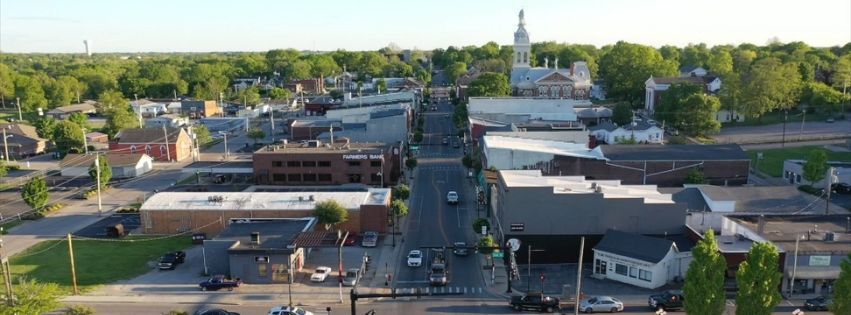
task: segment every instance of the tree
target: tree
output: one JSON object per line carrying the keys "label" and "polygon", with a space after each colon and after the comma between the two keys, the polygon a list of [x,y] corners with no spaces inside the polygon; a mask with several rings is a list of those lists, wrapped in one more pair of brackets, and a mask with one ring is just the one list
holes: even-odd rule
{"label": "tree", "polygon": [[736,315],[770,315],[776,306],[781,300],[781,296],[778,290],[782,276],[779,270],[779,255],[776,247],[771,242],[756,242],[751,248],[745,261],[739,265],[736,277],[738,287]]}
{"label": "tree", "polygon": [[404,201],[405,200],[409,199],[410,195],[410,187],[404,184],[400,184],[398,185],[393,187],[392,190],[392,196],[396,199]]}
{"label": "tree", "polygon": [[834,285],[834,293],[833,306],[831,310],[834,314],[851,314],[851,253],[840,263],[840,274]]}
{"label": "tree", "polygon": [[473,222],[472,227],[474,231],[474,233],[478,234],[481,233],[483,225],[485,227],[487,231],[490,231],[490,224],[488,220],[484,218],[478,218]]}
{"label": "tree", "polygon": [[796,65],[791,63],[782,64],[777,58],[765,58],[757,61],[752,65],[750,70],[744,78],[743,82],[742,109],[745,114],[752,117],[761,117],[764,113],[778,109],[787,109],[796,104],[800,96],[802,79]]}
{"label": "tree", "polygon": [[471,82],[467,92],[469,96],[484,96],[491,97],[508,96],[511,91],[507,76],[501,73],[486,72],[481,74],[480,76]]}
{"label": "tree", "polygon": [[262,139],[266,137],[266,136],[265,132],[261,129],[256,127],[249,129],[248,134],[247,134],[249,138],[253,139],[256,145],[257,141]]}
{"label": "tree", "polygon": [[233,100],[237,102],[241,102],[248,106],[258,105],[261,101],[261,98],[258,87],[250,87],[245,89],[244,89],[237,94]]}
{"label": "tree", "polygon": [[91,129],[88,123],[88,116],[85,114],[79,112],[75,112],[68,116],[68,121],[72,122],[76,124],[82,128],[84,128],[88,130],[92,130]]}
{"label": "tree", "polygon": [[348,217],[348,211],[340,203],[333,199],[315,203],[315,207],[313,214],[317,219],[319,223],[325,225],[326,230],[327,230],[336,225],[347,221]]}
{"label": "tree", "polygon": [[683,111],[684,104],[684,100],[693,95],[698,95],[703,93],[703,87],[697,84],[683,83],[679,83],[677,84],[672,84],[669,88],[661,97],[656,107],[655,115],[657,120],[660,120],[676,128],[682,128],[681,123],[681,115]]}
{"label": "tree", "polygon": [[455,84],[456,81],[459,77],[467,72],[467,65],[463,62],[454,62],[445,69],[445,74],[448,80],[451,84]]}
{"label": "tree", "polygon": [[834,67],[834,73],[832,77],[832,84],[833,86],[841,89],[845,89],[851,85],[851,54],[847,54],[838,59]]}
{"label": "tree", "polygon": [[37,80],[29,76],[22,75],[18,75],[14,82],[15,90],[15,96],[19,98],[21,103],[20,105],[22,112],[30,113],[36,111],[37,108],[47,109],[47,104],[48,104],[42,84]]}
{"label": "tree", "polygon": [[697,169],[693,169],[687,176],[685,179],[685,183],[690,184],[706,184],[707,182],[706,180],[703,172]]}
{"label": "tree", "polygon": [[843,97],[842,93],[827,85],[821,82],[810,82],[806,83],[802,94],[801,101],[815,108],[821,108],[823,112],[831,113],[839,110],[839,105],[842,101]]}
{"label": "tree", "polygon": [[72,122],[65,120],[58,123],[55,129],[53,138],[56,145],[56,150],[63,156],[70,152],[80,153],[84,151],[84,139],[85,135],[80,126]]}
{"label": "tree", "polygon": [[0,177],[5,177],[8,173],[8,168],[4,160],[0,160]]}
{"label": "tree", "polygon": [[140,128],[140,122],[138,116],[130,110],[129,106],[119,106],[113,108],[107,112],[106,123],[103,130],[106,133],[112,138],[121,130],[131,128]]}
{"label": "tree", "polygon": [[414,135],[413,139],[415,143],[418,143],[422,141],[424,136],[423,137],[423,133],[421,131],[417,130]]}
{"label": "tree", "polygon": [[417,166],[418,162],[416,158],[414,157],[409,157],[406,161],[405,163],[409,170],[412,170]]}
{"label": "tree", "polygon": [[64,294],[57,283],[39,283],[33,280],[23,280],[13,286],[14,294],[17,300],[13,306],[5,306],[0,309],[0,315],[35,314],[48,314],[61,306],[60,299]]}
{"label": "tree", "polygon": [[36,128],[37,133],[41,138],[53,140],[54,138],[55,130],[60,122],[52,117],[46,117],[41,119],[36,120],[34,124]]}
{"label": "tree", "polygon": [[199,124],[192,127],[195,134],[196,140],[198,145],[201,146],[211,142],[212,141],[212,137],[210,132],[206,125]]}
{"label": "tree", "polygon": [[720,109],[720,102],[718,98],[712,95],[700,94],[692,95],[682,100],[683,105],[679,111],[679,128],[686,131],[692,135],[704,135],[718,132],[721,126],[715,116]]}
{"label": "tree", "polygon": [[396,218],[405,216],[408,214],[409,210],[407,206],[404,202],[405,201],[400,200],[396,199],[398,200],[394,200],[391,204],[391,209],[393,214]]}
{"label": "tree", "polygon": [[616,124],[622,126],[626,125],[632,122],[634,115],[631,107],[628,103],[624,102],[620,102],[616,104],[616,105],[612,113],[612,121]]}
{"label": "tree", "polygon": [[66,315],[94,315],[95,313],[94,309],[92,307],[85,305],[72,305],[63,313]]}
{"label": "tree", "polygon": [[494,240],[492,236],[490,235],[486,235],[479,239],[478,244],[477,242],[478,251],[483,254],[489,254],[493,252],[494,248],[496,245]]}
{"label": "tree", "polygon": [[273,100],[287,100],[292,98],[292,93],[287,89],[276,87],[269,91],[269,97]]}
{"label": "tree", "polygon": [[99,95],[98,99],[98,103],[101,111],[107,114],[114,109],[125,108],[129,107],[129,102],[122,93],[114,90],[110,90],[104,92]]}
{"label": "tree", "polygon": [[607,53],[603,54],[599,62],[600,74],[606,83],[608,95],[613,98],[629,102],[634,106],[644,100],[645,88],[644,83],[651,76],[661,77],[668,76],[674,76],[678,74],[678,66],[675,61],[663,59],[660,53],[651,47],[619,41]]}
{"label": "tree", "polygon": [[42,210],[49,200],[49,196],[48,189],[45,178],[42,176],[36,176],[26,183],[22,188],[21,195],[23,200],[33,209],[38,212]]}
{"label": "tree", "polygon": [[724,278],[726,267],[726,262],[720,254],[713,230],[708,230],[704,236],[692,250],[693,260],[690,264],[685,278],[684,289],[684,307],[687,314],[692,315],[714,315],[723,314],[725,305]]}
{"label": "tree", "polygon": [[821,149],[815,149],[810,152],[808,157],[806,163],[803,168],[804,173],[803,176],[805,180],[809,181],[811,185],[825,178],[828,168],[827,159],[827,155],[825,151]]}
{"label": "tree", "polygon": [[4,63],[0,63],[0,102],[4,105],[1,107],[5,107],[6,101],[15,96],[15,92],[14,77],[17,75]]}
{"label": "tree", "polygon": [[95,167],[99,167],[100,171],[99,175],[100,179],[100,188],[103,189],[107,186],[112,177],[112,171],[107,159],[105,156],[98,156],[98,166],[93,162],[89,169],[89,175],[93,182],[97,182],[98,174],[98,169]]}

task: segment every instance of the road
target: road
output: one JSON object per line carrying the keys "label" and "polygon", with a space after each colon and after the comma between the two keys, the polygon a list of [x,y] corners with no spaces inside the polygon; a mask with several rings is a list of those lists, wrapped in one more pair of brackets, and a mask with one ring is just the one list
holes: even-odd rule
{"label": "road", "polygon": [[[455,242],[465,242],[470,245],[476,241],[472,231],[470,217],[475,215],[474,193],[465,176],[465,169],[461,163],[463,148],[441,143],[445,134],[456,134],[451,115],[453,107],[449,102],[438,104],[438,111],[428,111],[424,113],[425,118],[424,137],[418,156],[418,168],[410,201],[410,211],[404,229],[404,247],[400,254],[395,281],[396,287],[401,288],[428,287],[428,256],[424,257],[423,266],[415,268],[406,266],[406,255],[410,250],[419,249],[428,255],[429,247],[451,246]],[[484,294],[484,283],[480,272],[481,268],[475,253],[471,251],[468,256],[451,255],[451,250],[447,250],[450,268],[450,284],[445,288],[436,288],[440,291],[456,290],[473,294]],[[457,205],[449,205],[446,201],[446,196],[449,191],[459,192],[461,202]]]}

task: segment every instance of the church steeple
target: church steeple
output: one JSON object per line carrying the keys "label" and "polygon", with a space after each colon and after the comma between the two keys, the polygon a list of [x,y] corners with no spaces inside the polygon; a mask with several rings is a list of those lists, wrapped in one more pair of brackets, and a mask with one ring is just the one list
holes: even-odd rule
{"label": "church steeple", "polygon": [[531,47],[529,35],[525,28],[525,17],[524,10],[521,9],[518,15],[519,22],[518,23],[518,27],[514,35],[514,49],[513,68],[530,68],[530,63],[529,59],[531,52]]}

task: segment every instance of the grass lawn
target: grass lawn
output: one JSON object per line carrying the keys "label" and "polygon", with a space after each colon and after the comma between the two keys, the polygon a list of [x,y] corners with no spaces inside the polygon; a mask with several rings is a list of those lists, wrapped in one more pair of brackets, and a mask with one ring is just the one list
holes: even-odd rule
{"label": "grass lawn", "polygon": [[23,223],[23,221],[19,220],[15,220],[11,221],[1,224],[0,225],[3,229],[2,233],[1,231],[0,234],[0,235],[5,234],[7,234],[10,229],[14,227]]}
{"label": "grass lawn", "polygon": [[[157,259],[165,252],[184,249],[191,245],[191,239],[187,236],[180,236],[171,238],[146,240],[142,237],[128,237],[122,241],[106,240],[102,241],[88,240],[73,240],[78,287],[83,291],[90,290],[99,285],[111,283],[120,280],[132,278],[150,271],[149,262]],[[54,282],[70,293],[72,289],[69,257],[68,252],[67,241],[44,241],[14,256],[10,260],[13,278],[22,276],[42,282]]]}
{"label": "grass lawn", "polygon": [[[774,149],[752,150],[746,152],[752,160],[753,165],[757,165],[756,157],[758,152],[763,152],[763,160],[758,165],[760,171],[771,176],[776,177],[782,177],[783,161],[787,159],[799,159],[806,160],[810,152],[815,149],[824,149],[819,146],[807,146],[801,147]],[[833,152],[825,149],[829,161],[836,161],[851,162],[851,152]]]}
{"label": "grass lawn", "polygon": [[[752,126],[776,124],[784,123],[784,111],[775,111],[766,113],[759,119],[749,118],[743,122],[735,122],[723,123],[721,127],[748,126]],[[807,122],[816,121],[824,122],[828,117],[832,117],[828,113],[818,112],[812,113],[807,113],[805,118]],[[795,109],[788,111],[787,122],[800,122],[804,118],[802,112]]]}

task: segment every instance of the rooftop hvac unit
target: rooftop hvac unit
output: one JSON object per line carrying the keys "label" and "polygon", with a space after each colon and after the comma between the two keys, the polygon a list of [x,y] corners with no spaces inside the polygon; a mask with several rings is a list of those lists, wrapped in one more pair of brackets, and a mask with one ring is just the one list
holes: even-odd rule
{"label": "rooftop hvac unit", "polygon": [[595,192],[600,193],[602,193],[602,187],[600,186],[596,186],[595,188]]}
{"label": "rooftop hvac unit", "polygon": [[827,231],[824,236],[824,241],[827,242],[832,242],[836,241],[836,234],[833,232]]}
{"label": "rooftop hvac unit", "polygon": [[260,243],[260,233],[258,232],[251,232],[250,236],[251,240],[251,243],[255,245],[259,245]]}
{"label": "rooftop hvac unit", "polygon": [[309,195],[309,201],[314,201],[314,196],[313,195]]}

